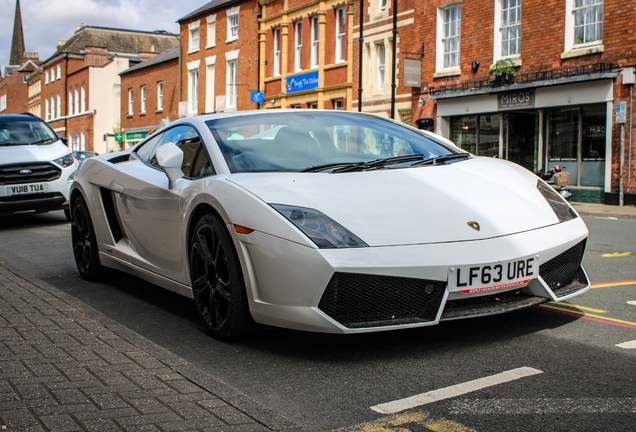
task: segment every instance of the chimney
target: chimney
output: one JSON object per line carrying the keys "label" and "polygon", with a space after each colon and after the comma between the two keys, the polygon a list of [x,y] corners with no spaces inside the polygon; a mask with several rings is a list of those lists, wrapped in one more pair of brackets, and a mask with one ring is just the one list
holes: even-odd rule
{"label": "chimney", "polygon": [[58,42],[57,48],[59,49],[61,47],[66,43],[66,40],[64,39],[59,39]]}

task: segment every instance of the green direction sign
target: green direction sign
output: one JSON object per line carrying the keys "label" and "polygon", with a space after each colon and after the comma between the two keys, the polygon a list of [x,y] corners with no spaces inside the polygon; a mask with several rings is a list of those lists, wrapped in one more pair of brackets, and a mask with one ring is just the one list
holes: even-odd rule
{"label": "green direction sign", "polygon": [[118,142],[123,142],[123,134],[121,133],[116,133],[115,136],[115,141]]}
{"label": "green direction sign", "polygon": [[145,138],[147,136],[148,132],[137,132],[133,133],[126,133],[126,141],[132,141],[141,140]]}

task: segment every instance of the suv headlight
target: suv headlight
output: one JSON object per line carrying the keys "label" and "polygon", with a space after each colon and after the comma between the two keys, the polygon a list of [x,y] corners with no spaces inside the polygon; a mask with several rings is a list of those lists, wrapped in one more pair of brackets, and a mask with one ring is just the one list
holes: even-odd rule
{"label": "suv headlight", "polygon": [[275,204],[269,204],[275,209],[284,216],[306,235],[320,248],[336,248],[369,247],[366,243],[342,226],[330,218],[318,211],[313,209]]}
{"label": "suv headlight", "polygon": [[74,159],[73,155],[70,153],[66,155],[53,161],[54,162],[65,168],[72,165],[74,163]]}
{"label": "suv headlight", "polygon": [[537,183],[537,187],[539,191],[550,205],[560,222],[568,221],[577,217],[576,213],[557,191],[542,181],[540,179]]}

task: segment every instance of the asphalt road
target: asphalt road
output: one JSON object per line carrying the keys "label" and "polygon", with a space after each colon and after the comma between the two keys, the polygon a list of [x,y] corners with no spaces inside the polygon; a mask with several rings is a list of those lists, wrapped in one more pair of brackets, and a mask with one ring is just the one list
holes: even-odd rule
{"label": "asphalt road", "polygon": [[[47,214],[26,214],[2,219],[0,226],[0,259],[37,277],[87,303],[113,319],[171,351],[256,400],[304,426],[307,431],[345,430],[534,431],[636,430],[636,341],[636,312],[636,220],[614,220],[583,217],[591,231],[583,264],[595,288],[565,304],[551,304],[505,315],[446,323],[438,326],[413,330],[351,336],[322,335],[273,328],[240,343],[226,344],[210,338],[199,321],[191,301],[130,276],[114,272],[105,282],[89,283],[79,278],[71,255],[70,228],[61,211]],[[427,404],[390,414],[382,414],[370,408],[428,392]],[[510,371],[520,376],[505,382],[496,381]]]}

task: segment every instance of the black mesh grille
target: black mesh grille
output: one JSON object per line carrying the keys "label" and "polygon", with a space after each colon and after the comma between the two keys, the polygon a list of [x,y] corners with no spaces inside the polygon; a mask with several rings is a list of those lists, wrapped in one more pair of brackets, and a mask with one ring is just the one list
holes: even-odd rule
{"label": "black mesh grille", "polygon": [[335,320],[347,327],[359,327],[386,326],[417,322],[433,321],[436,317],[445,291],[446,282],[433,281],[409,278],[367,275],[344,273],[335,273],[328,285],[319,304],[319,309]]}
{"label": "black mesh grille", "polygon": [[44,162],[46,163],[26,163],[0,166],[0,185],[22,184],[40,182],[49,182],[58,179],[63,171],[52,164]]}
{"label": "black mesh grille", "polygon": [[584,240],[571,248],[540,266],[540,275],[552,291],[556,293],[572,284],[577,282],[577,278],[586,244],[586,240]]}

